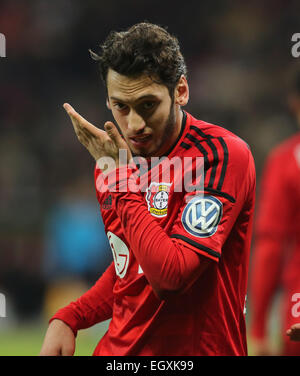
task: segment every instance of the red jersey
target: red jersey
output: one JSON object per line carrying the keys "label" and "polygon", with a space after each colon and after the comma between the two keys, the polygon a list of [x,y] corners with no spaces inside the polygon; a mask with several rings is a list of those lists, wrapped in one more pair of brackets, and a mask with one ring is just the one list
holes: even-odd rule
{"label": "red jersey", "polygon": [[[296,296],[300,291],[300,183],[300,132],[275,148],[269,156],[264,169],[260,191],[259,209],[256,224],[254,256],[252,263],[253,272],[251,276],[251,303],[252,321],[251,330],[253,337],[260,338],[265,337],[267,331],[268,313],[275,293],[280,287],[283,292],[283,333],[293,324],[299,322],[299,315],[293,315],[293,307],[297,302]],[[298,356],[300,350],[298,344]]]}
{"label": "red jersey", "polygon": [[[203,189],[192,193],[186,189],[180,192],[175,190],[176,171],[170,175],[170,181],[153,180],[144,192],[97,192],[104,224],[113,253],[114,261],[95,286],[75,302],[60,310],[52,319],[57,318],[67,323],[75,331],[93,325],[102,320],[111,318],[109,328],[95,349],[94,355],[247,355],[245,319],[244,314],[255,189],[255,170],[252,155],[246,143],[230,132],[220,127],[197,120],[189,114],[184,113],[181,135],[167,158],[204,157],[204,174]],[[193,257],[208,265],[202,274],[194,272],[193,278],[186,278],[186,272]],[[157,287],[172,291],[168,297],[162,298],[155,292]],[[96,167],[95,174],[96,186],[101,173]],[[192,170],[198,167],[193,162]]]}

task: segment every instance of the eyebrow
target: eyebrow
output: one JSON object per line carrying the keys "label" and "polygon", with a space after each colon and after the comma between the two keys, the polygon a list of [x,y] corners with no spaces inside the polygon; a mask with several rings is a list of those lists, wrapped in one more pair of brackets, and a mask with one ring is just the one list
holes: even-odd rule
{"label": "eyebrow", "polygon": [[[156,96],[152,94],[146,94],[142,96],[137,98],[134,102],[139,102],[145,99],[157,99],[157,96]],[[125,103],[127,102],[119,98],[112,96],[111,95],[110,99],[121,102]]]}

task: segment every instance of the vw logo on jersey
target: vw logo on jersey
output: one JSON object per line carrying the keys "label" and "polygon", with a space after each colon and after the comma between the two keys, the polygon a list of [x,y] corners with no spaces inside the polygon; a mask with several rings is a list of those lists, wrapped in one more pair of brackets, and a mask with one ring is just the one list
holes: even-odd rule
{"label": "vw logo on jersey", "polygon": [[222,202],[216,198],[212,196],[205,196],[197,197],[190,200],[186,206],[183,211],[182,218],[182,222],[184,227],[187,232],[197,237],[209,237],[213,235],[217,230],[218,225],[222,217],[223,208],[222,207]]}

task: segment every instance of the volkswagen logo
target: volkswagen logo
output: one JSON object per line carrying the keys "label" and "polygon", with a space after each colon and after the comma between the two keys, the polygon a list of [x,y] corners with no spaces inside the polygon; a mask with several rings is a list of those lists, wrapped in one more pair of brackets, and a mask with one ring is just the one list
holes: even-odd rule
{"label": "volkswagen logo", "polygon": [[184,209],[182,216],[182,222],[184,227],[186,231],[194,236],[199,237],[208,237],[213,235],[217,230],[217,228],[222,216],[222,202],[216,198],[212,196],[197,196],[190,200]]}

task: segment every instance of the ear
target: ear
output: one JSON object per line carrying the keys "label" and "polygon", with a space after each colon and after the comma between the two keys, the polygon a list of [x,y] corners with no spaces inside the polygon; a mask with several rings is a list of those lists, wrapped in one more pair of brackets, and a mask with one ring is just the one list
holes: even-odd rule
{"label": "ear", "polygon": [[182,75],[179,80],[178,84],[177,84],[175,89],[174,98],[175,104],[177,104],[181,106],[185,106],[188,102],[189,98],[189,88],[186,77],[183,75]]}
{"label": "ear", "polygon": [[111,106],[110,105],[109,100],[110,99],[106,98],[106,105],[109,110],[111,110]]}

